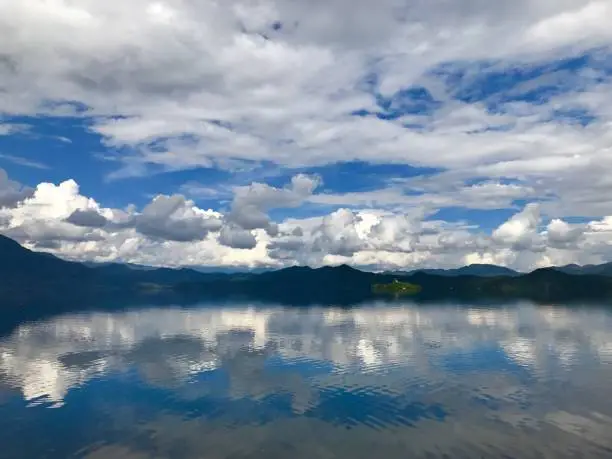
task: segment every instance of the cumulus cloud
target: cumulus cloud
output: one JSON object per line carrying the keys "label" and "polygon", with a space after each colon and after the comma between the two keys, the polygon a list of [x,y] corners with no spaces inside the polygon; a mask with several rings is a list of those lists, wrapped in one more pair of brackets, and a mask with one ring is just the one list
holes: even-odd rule
{"label": "cumulus cloud", "polygon": [[219,241],[220,243],[228,247],[239,249],[253,249],[257,243],[256,239],[252,232],[247,230],[230,226],[225,226],[220,230]]}
{"label": "cumulus cloud", "polygon": [[405,215],[392,215],[381,218],[377,223],[372,226],[368,235],[372,248],[376,250],[411,252],[413,251],[418,240],[422,230],[420,220],[411,218]]}
{"label": "cumulus cloud", "polygon": [[[436,220],[433,215],[418,208],[409,213],[373,208],[360,210],[343,208],[315,217],[273,220],[263,212],[279,206],[295,206],[313,195],[319,180],[298,175],[286,187],[277,188],[261,183],[237,189],[233,205],[226,214],[210,209],[202,209],[182,195],[157,196],[141,210],[134,206],[118,209],[104,207],[94,199],[82,195],[76,181],[70,180],[58,184],[42,183],[27,197],[8,207],[0,209],[0,231],[31,248],[48,251],[71,260],[119,261],[162,266],[262,266],[279,267],[297,264],[316,266],[345,263],[377,269],[459,266],[468,263],[494,263],[524,270],[555,264],[604,262],[612,255],[612,224],[609,217],[583,224],[571,224],[561,219],[544,219],[538,203],[528,204],[488,234],[473,225]],[[240,225],[234,220],[236,204],[243,209],[253,206],[265,214],[264,224],[252,230]]]}
{"label": "cumulus cloud", "polygon": [[222,224],[218,214],[212,211],[205,211],[197,207],[193,201],[186,200],[184,196],[180,195],[166,196],[161,195],[156,197],[145,207],[141,213],[134,216],[131,222],[139,233],[149,237],[182,242],[200,240],[204,238],[212,231],[217,231],[221,228]]}
{"label": "cumulus cloud", "polygon": [[[269,247],[270,256],[289,264],[298,263],[315,265],[347,263],[356,265],[390,267],[413,266],[424,262],[437,263],[433,255],[434,250],[441,247],[437,238],[443,230],[436,222],[423,222],[422,216],[413,216],[389,213],[388,211],[366,210],[357,211],[342,208],[322,217],[284,222],[281,226],[281,234],[270,242]],[[432,232],[432,223],[436,228]]]}
{"label": "cumulus cloud", "polygon": [[35,220],[22,225],[10,227],[5,230],[3,234],[20,242],[28,244],[35,248],[44,249],[61,249],[61,242],[67,242],[78,243],[92,241],[104,241],[104,237],[100,234],[55,221]]}
{"label": "cumulus cloud", "polygon": [[313,249],[325,254],[346,256],[351,256],[360,250],[364,245],[364,240],[360,236],[358,228],[365,222],[363,216],[355,213],[347,209],[341,209],[323,218],[321,223],[314,231]]}
{"label": "cumulus cloud", "polygon": [[159,266],[201,265],[256,266],[273,263],[266,254],[265,235],[259,235],[260,243],[251,232],[229,223],[224,225],[222,213],[207,209],[202,209],[181,195],[157,196],[140,211],[134,205],[123,209],[105,208],[96,201],[81,194],[78,184],[72,179],[56,185],[51,183],[40,183],[30,196],[20,201],[12,208],[4,207],[0,209],[0,231],[32,249],[45,250],[66,258],[84,261],[117,261],[141,263]]}
{"label": "cumulus cloud", "polygon": [[67,221],[77,211],[88,213],[97,211],[100,206],[92,199],[80,195],[78,184],[72,180],[68,180],[57,186],[51,183],[41,183],[24,199],[17,202],[13,208],[5,207],[0,210],[0,214],[8,223],[2,231],[7,235],[23,243],[29,243],[40,248],[56,248],[61,241],[80,242],[102,240],[102,236],[89,228],[75,226]]}
{"label": "cumulus cloud", "polygon": [[85,210],[76,209],[71,215],[64,220],[76,226],[95,228],[101,228],[105,226],[108,222],[106,218],[95,210],[91,209]]}
{"label": "cumulus cloud", "polygon": [[574,245],[584,236],[585,229],[584,225],[571,225],[559,219],[553,219],[548,225],[546,229],[546,234],[549,244],[554,247],[561,248]]}
{"label": "cumulus cloud", "polygon": [[512,217],[493,231],[492,238],[496,243],[518,250],[539,250],[541,243],[541,237],[537,230],[541,220],[539,204],[528,204],[523,210]]}
{"label": "cumulus cloud", "polygon": [[273,209],[299,207],[309,197],[320,184],[320,180],[316,177],[299,174],[292,178],[290,184],[283,188],[278,188],[262,183],[254,183],[249,186],[236,188],[234,197],[227,220],[245,230],[264,229],[271,235],[275,235],[279,231],[266,212]]}

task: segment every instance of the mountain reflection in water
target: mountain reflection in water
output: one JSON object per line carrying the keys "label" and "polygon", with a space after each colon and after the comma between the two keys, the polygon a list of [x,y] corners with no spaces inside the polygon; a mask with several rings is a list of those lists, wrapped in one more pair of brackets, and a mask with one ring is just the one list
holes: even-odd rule
{"label": "mountain reflection in water", "polygon": [[22,324],[0,340],[0,430],[3,442],[0,457],[175,458],[294,458],[449,457],[612,457],[612,400],[609,396],[609,383],[612,379],[612,314],[604,308],[538,306],[527,303],[487,307],[394,305],[381,303],[348,310],[330,307],[293,309],[270,306],[243,305],[186,309],[168,307],[115,312],[85,312]]}

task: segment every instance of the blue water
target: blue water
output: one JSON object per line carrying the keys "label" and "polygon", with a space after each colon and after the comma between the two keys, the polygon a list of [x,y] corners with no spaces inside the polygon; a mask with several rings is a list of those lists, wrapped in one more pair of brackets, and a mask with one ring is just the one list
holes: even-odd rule
{"label": "blue water", "polygon": [[243,304],[186,308],[173,307],[73,313],[19,324],[0,338],[0,458],[293,458],[577,458],[612,458],[612,309],[594,306],[546,306],[523,303],[482,307],[375,303],[349,309],[332,307],[298,308]]}

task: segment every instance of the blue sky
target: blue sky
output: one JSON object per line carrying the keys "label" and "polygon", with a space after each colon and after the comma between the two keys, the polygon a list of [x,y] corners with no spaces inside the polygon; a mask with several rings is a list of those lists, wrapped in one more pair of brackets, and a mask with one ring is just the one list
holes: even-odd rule
{"label": "blue sky", "polygon": [[[607,1],[521,1],[522,15],[509,0],[486,6],[476,0],[457,0],[451,4],[408,2],[401,8],[387,0],[374,10],[366,1],[336,0],[308,8],[283,0],[236,2],[222,7],[211,2],[139,1],[126,5],[111,0],[105,9],[91,0],[75,5],[28,0],[28,5],[2,4],[0,26],[8,44],[0,59],[0,169],[0,196],[2,232],[33,248],[53,250],[65,258],[127,261],[166,265],[245,266],[340,263],[401,267],[458,265],[473,262],[492,262],[524,269],[553,264],[606,261],[612,253],[607,235],[611,183],[604,172],[612,163],[612,138],[607,127],[612,120],[612,38],[604,20],[611,7]],[[186,236],[162,238],[140,232],[138,222],[149,216],[166,229],[199,228]],[[109,226],[94,228],[66,222],[76,210],[101,214]],[[340,27],[319,19],[341,17],[348,7],[354,12]],[[107,37],[105,25],[111,24],[116,33]],[[185,255],[165,256],[165,249]]]}

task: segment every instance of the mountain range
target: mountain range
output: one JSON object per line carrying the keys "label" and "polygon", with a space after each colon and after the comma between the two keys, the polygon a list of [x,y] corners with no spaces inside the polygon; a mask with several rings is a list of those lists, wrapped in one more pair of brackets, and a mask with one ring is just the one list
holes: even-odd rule
{"label": "mountain range", "polygon": [[80,263],[67,261],[47,253],[30,251],[11,239],[0,235],[0,296],[2,303],[25,304],[34,301],[62,300],[69,297],[83,301],[136,296],[180,298],[195,301],[206,298],[233,298],[240,297],[293,304],[323,303],[332,304],[349,304],[377,297],[374,286],[399,280],[419,287],[414,296],[420,300],[461,299],[470,300],[524,298],[540,301],[579,299],[612,299],[612,263],[582,266],[574,265],[539,269],[529,273],[522,273],[496,265],[476,264],[454,269],[425,269],[413,271],[374,273],[359,270],[346,265],[319,268],[291,267],[274,271],[254,272],[203,272],[193,269],[156,268],[116,263]]}
{"label": "mountain range", "polygon": [[593,275],[612,276],[612,262],[602,264],[594,265],[585,265],[581,266],[576,264],[571,264],[554,268],[563,272],[568,274],[581,275]]}
{"label": "mountain range", "polygon": [[416,273],[422,273],[448,277],[468,275],[483,277],[508,276],[513,277],[523,274],[519,272],[506,267],[488,264],[472,264],[463,267],[446,269],[420,269],[409,271],[399,271],[391,272],[390,274],[407,276],[405,275],[412,275]]}
{"label": "mountain range", "polygon": [[[419,272],[429,274],[449,277],[469,275],[483,277],[495,277],[500,276],[517,277],[526,274],[506,267],[488,264],[472,264],[463,267],[446,269],[421,269],[409,271],[400,271],[390,272],[391,274],[404,276],[408,275],[412,275]],[[593,275],[612,276],[612,262],[595,265],[582,265],[572,264],[561,266],[554,266],[546,269],[553,269],[567,274],[580,275]]]}

